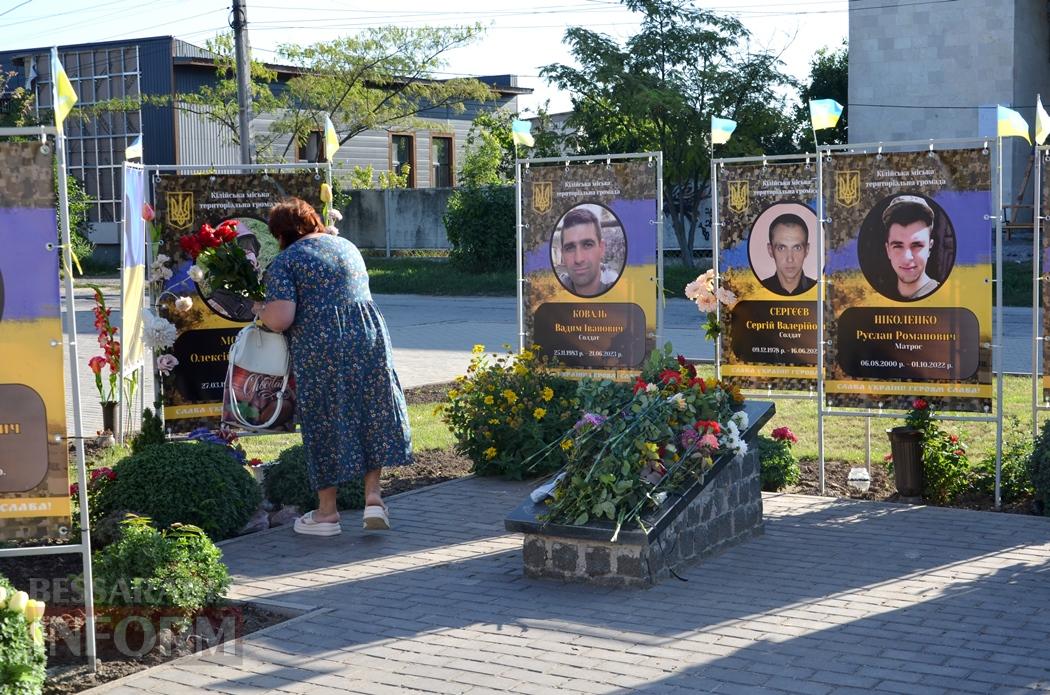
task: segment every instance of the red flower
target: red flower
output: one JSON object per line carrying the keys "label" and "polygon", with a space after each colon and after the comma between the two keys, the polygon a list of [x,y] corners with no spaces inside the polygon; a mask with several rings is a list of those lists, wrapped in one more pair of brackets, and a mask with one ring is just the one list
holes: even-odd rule
{"label": "red flower", "polygon": [[78,496],[79,488],[78,483],[74,483],[69,486],[69,493],[70,497]]}
{"label": "red flower", "polygon": [[960,457],[965,455],[965,450],[961,449],[958,449],[953,452],[956,456],[960,456]]}
{"label": "red flower", "polygon": [[929,405],[927,401],[921,398],[916,398],[913,402],[913,409],[918,410],[922,410],[927,409]]}
{"label": "red flower", "polygon": [[184,252],[191,256],[192,259],[196,260],[202,249],[200,241],[193,235],[187,235],[180,238],[179,241],[180,246]]}
{"label": "red flower", "polygon": [[892,454],[886,454],[883,460],[886,462],[892,462],[893,458]]}
{"label": "red flower", "polygon": [[660,374],[661,381],[665,384],[680,384],[682,380],[682,374],[676,370],[670,369],[665,369]]}
{"label": "red flower", "polygon": [[640,391],[644,391],[648,385],[642,377],[637,377],[633,390],[633,393],[636,394]]}
{"label": "red flower", "polygon": [[697,431],[702,434],[706,431],[712,434],[719,435],[721,430],[719,422],[712,420],[701,420],[696,422],[694,426]]}
{"label": "red flower", "polygon": [[676,357],[678,364],[683,367],[687,367],[688,366],[688,362],[684,356],[680,354]]}
{"label": "red flower", "polygon": [[783,427],[777,428],[772,431],[771,436],[775,440],[784,440],[789,441],[792,443],[797,443],[799,438],[791,431],[789,427],[785,426]]}
{"label": "red flower", "polygon": [[954,444],[958,442],[958,436],[952,433],[949,437],[950,442]]}
{"label": "red flower", "polygon": [[689,382],[689,387],[698,386],[700,389],[701,393],[706,393],[706,385],[705,380],[701,378],[693,377]]}
{"label": "red flower", "polygon": [[253,458],[249,460],[249,465],[253,467],[261,466],[264,462],[259,458]]}
{"label": "red flower", "polygon": [[106,358],[102,356],[95,356],[89,360],[88,365],[92,372],[96,375],[100,375],[103,367],[107,362]]}
{"label": "red flower", "polygon": [[207,248],[214,248],[220,246],[223,242],[221,238],[217,235],[216,230],[205,224],[197,235],[197,239],[201,246]]}
{"label": "red flower", "polygon": [[229,242],[235,240],[238,235],[236,229],[238,222],[235,220],[227,220],[218,226],[215,230],[216,235],[224,242]]}
{"label": "red flower", "polygon": [[696,379],[697,373],[695,366],[691,364],[687,366],[687,373],[691,378]]}

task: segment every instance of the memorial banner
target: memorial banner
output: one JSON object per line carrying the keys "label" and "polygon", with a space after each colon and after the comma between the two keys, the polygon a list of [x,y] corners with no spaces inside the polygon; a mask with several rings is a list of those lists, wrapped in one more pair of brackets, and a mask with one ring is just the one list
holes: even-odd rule
{"label": "memorial banner", "polygon": [[[1050,212],[1050,169],[1047,165],[1047,150],[1039,148],[1037,157],[1036,166],[1040,167],[1041,182],[1039,213],[1043,220],[1041,228],[1042,242],[1042,266],[1036,268],[1036,272],[1042,274],[1050,272],[1050,235],[1047,222],[1047,216]],[[1042,343],[1043,356],[1042,365],[1043,403],[1050,402],[1050,357],[1050,340],[1044,339]],[[1050,283],[1044,280],[1041,284],[1043,307],[1050,307]],[[1043,310],[1043,325],[1042,336],[1050,336],[1050,311]]]}
{"label": "memorial banner", "polygon": [[813,390],[816,384],[818,310],[816,282],[819,272],[817,236],[820,232],[816,211],[817,178],[815,162],[808,162],[724,165],[719,171],[718,194],[718,238],[720,283],[737,297],[736,305],[721,308],[721,378],[744,389]]}
{"label": "memorial banner", "polygon": [[54,157],[37,142],[0,142],[0,281],[0,476],[0,540],[24,540],[67,537],[70,523],[70,510],[62,328],[60,302]]}
{"label": "memorial banner", "polygon": [[657,187],[656,168],[645,158],[607,163],[537,166],[523,169],[520,190],[523,227],[524,316],[526,345],[539,344],[539,353],[560,363],[564,375],[616,379],[629,378],[655,347],[657,310]]}
{"label": "memorial banner", "polygon": [[142,365],[144,352],[142,310],[145,288],[146,227],[143,212],[145,201],[145,173],[143,169],[124,164],[124,196],[123,205],[124,215],[121,240],[122,250],[121,274],[122,278],[121,328],[120,333],[122,345],[121,356],[125,378],[130,377],[130,373]]}
{"label": "memorial banner", "polygon": [[[227,220],[237,220],[238,244],[264,268],[278,251],[277,243],[268,230],[266,224],[271,207],[282,198],[290,196],[300,197],[321,211],[320,187],[324,179],[313,172],[201,175],[162,175],[154,188],[157,218],[163,226],[159,252],[167,257],[171,276],[164,281],[163,290],[156,300],[160,315],[175,325],[174,345],[155,354],[157,383],[162,383],[165,427],[172,431],[186,432],[201,426],[217,427],[221,421],[222,400],[228,364],[227,354],[238,331],[253,318],[252,301],[224,290],[207,291],[188,276],[193,260],[180,246],[179,238],[199,231],[204,222],[214,227]],[[193,304],[181,309],[174,304],[181,298],[189,298]],[[295,424],[288,422],[285,427],[292,430]]]}
{"label": "memorial banner", "polygon": [[993,243],[991,157],[986,149],[955,150],[873,154],[835,154],[824,161],[823,194],[826,204],[826,268],[825,339],[829,341],[825,360],[827,402],[833,405],[909,408],[913,397],[924,397],[940,410],[977,411],[990,407],[993,392],[991,359]]}

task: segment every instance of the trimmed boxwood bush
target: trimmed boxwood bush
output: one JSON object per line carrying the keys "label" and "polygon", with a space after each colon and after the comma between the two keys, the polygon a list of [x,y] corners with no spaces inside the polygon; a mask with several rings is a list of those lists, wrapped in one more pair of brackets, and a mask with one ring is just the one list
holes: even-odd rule
{"label": "trimmed boxwood bush", "polygon": [[153,527],[148,518],[131,515],[121,523],[122,529],[119,540],[93,555],[95,603],[100,606],[122,606],[146,610],[163,608],[168,616],[171,609],[188,618],[203,608],[217,605],[224,597],[230,583],[227,567],[221,562],[222,552],[201,529],[192,525],[176,524],[162,531]]}
{"label": "trimmed boxwood bush", "polygon": [[[302,513],[317,508],[319,501],[316,491],[311,488],[308,479],[303,445],[295,445],[281,452],[276,462],[265,469],[264,486],[267,499],[271,502],[281,505],[295,505]],[[365,505],[363,478],[338,485],[337,504],[340,509],[362,509]]]}
{"label": "trimmed boxwood bush", "polygon": [[4,576],[0,575],[0,586],[5,590],[6,596],[4,602],[0,604],[0,695],[34,695],[42,691],[46,673],[46,654],[43,644],[34,642],[24,615],[7,609],[6,602],[16,590]]}
{"label": "trimmed boxwood bush", "polygon": [[515,202],[513,186],[467,186],[454,189],[449,199],[443,220],[452,249],[450,253],[450,262],[454,267],[467,272],[477,273],[511,269],[515,267],[516,238],[515,223]]}
{"label": "trimmed boxwood bush", "polygon": [[172,442],[146,447],[114,464],[115,479],[102,486],[94,498],[93,523],[116,513],[128,512],[151,518],[161,528],[180,522],[197,526],[216,541],[235,535],[247,522],[261,502],[261,492],[253,476],[230,455],[227,447],[204,443]]}

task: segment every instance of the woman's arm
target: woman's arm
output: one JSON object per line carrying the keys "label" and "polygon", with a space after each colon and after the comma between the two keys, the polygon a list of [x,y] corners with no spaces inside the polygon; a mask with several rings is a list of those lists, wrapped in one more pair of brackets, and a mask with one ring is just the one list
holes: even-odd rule
{"label": "woman's arm", "polygon": [[256,302],[253,308],[260,320],[266,327],[275,332],[283,332],[294,322],[296,307],[295,302],[284,300],[274,300],[265,303]]}

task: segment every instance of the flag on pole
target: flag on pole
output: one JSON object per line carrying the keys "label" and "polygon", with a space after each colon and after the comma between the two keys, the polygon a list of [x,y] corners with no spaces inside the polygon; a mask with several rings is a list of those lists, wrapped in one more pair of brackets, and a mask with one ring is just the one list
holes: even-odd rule
{"label": "flag on pole", "polygon": [[1041,96],[1037,95],[1035,136],[1037,144],[1043,145],[1050,134],[1050,115],[1048,115],[1041,102]]}
{"label": "flag on pole", "polygon": [[1031,144],[1029,133],[1029,126],[1022,116],[1018,112],[997,104],[997,133],[998,137],[1021,137]]}
{"label": "flag on pole", "polygon": [[821,99],[819,100],[809,100],[809,106],[813,130],[832,128],[836,126],[843,110],[843,106],[832,99]]}
{"label": "flag on pole", "polygon": [[137,158],[142,160],[143,156],[143,151],[142,136],[140,133],[127,147],[125,153],[125,159],[129,160]]}
{"label": "flag on pole", "polygon": [[57,48],[52,48],[51,56],[53,71],[53,76],[56,86],[55,91],[56,97],[54,106],[56,127],[61,131],[62,123],[71,110],[78,99],[70,81],[58,57]]}
{"label": "flag on pole", "polygon": [[534,139],[531,133],[531,122],[529,121],[515,119],[512,122],[512,140],[515,145],[520,144],[529,147],[534,147]]}
{"label": "flag on pole", "polygon": [[723,144],[728,142],[737,125],[735,121],[728,119],[711,116],[711,140],[712,144]]}
{"label": "flag on pole", "polygon": [[331,164],[340,146],[338,136],[330,116],[326,115],[325,120],[324,138],[325,144],[325,159]]}

